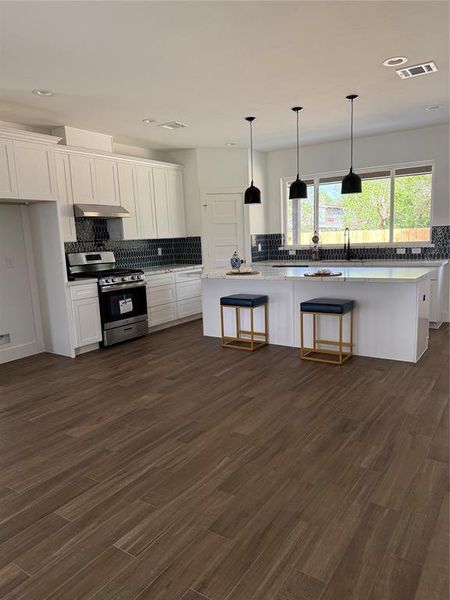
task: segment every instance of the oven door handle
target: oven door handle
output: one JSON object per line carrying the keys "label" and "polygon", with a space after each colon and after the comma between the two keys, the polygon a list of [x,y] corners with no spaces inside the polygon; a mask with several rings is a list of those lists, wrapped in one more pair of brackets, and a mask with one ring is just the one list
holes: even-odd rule
{"label": "oven door handle", "polygon": [[141,287],[146,287],[146,281],[138,281],[134,283],[127,282],[100,287],[100,293],[106,293],[112,291],[124,290],[136,288]]}

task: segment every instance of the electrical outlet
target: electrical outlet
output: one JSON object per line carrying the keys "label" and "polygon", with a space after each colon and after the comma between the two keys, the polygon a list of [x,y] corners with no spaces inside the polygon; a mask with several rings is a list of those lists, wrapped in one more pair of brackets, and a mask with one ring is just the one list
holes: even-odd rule
{"label": "electrical outlet", "polygon": [[290,256],[294,256],[296,255],[296,251],[291,249],[290,251],[289,249],[289,254]]}
{"label": "electrical outlet", "polygon": [[262,247],[261,243],[258,243],[257,249],[258,247],[258,252],[261,252],[262,251]]}
{"label": "electrical outlet", "polygon": [[5,268],[10,269],[16,268],[15,267],[15,263],[14,256],[6,255],[3,260]]}
{"label": "electrical outlet", "polygon": [[406,249],[404,248],[397,248],[396,251],[397,254],[401,254],[402,255],[406,254]]}
{"label": "electrical outlet", "polygon": [[421,248],[419,247],[414,247],[411,249],[411,253],[414,254],[421,254]]}
{"label": "electrical outlet", "polygon": [[9,333],[7,334],[0,334],[0,346],[3,345],[9,344],[11,341],[10,335]]}
{"label": "electrical outlet", "polygon": [[157,250],[158,256],[162,256],[162,248],[159,248],[158,246]]}

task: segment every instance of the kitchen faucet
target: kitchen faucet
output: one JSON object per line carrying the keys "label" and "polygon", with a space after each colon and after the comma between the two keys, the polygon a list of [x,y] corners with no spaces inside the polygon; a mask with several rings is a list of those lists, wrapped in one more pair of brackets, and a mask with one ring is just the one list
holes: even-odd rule
{"label": "kitchen faucet", "polygon": [[348,227],[346,227],[344,231],[344,246],[345,256],[346,260],[350,261],[352,258],[352,256],[350,244],[350,231]]}

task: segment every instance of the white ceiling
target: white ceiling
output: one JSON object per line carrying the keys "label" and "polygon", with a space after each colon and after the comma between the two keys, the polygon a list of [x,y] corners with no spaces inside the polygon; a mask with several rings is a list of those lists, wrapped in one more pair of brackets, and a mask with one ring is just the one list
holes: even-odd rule
{"label": "white ceiling", "polygon": [[[295,118],[289,107],[299,103],[304,106],[301,124],[303,141],[309,143],[338,139],[348,136],[349,108],[344,98],[349,93],[360,93],[355,109],[355,134],[362,135],[424,126],[448,121],[449,93],[449,4],[445,1],[312,1],[232,2],[88,2],[0,2],[1,31],[0,116],[2,120],[44,127],[63,124],[112,134],[119,142],[155,148],[223,146],[227,141],[247,146],[247,125],[243,117],[255,114],[255,146],[262,151],[291,146],[295,140]],[[403,81],[394,72],[380,64],[386,57],[406,55],[410,64],[435,59],[440,72]],[[190,125],[186,129],[170,131],[141,123],[147,116],[161,122],[177,119]],[[55,97],[41,99],[30,92],[35,88],[53,89]],[[441,104],[440,110],[425,111],[426,105]]]}

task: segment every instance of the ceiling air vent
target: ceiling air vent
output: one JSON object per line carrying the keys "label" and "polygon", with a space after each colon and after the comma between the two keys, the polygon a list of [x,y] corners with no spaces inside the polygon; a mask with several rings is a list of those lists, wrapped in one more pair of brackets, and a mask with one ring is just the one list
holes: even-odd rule
{"label": "ceiling air vent", "polygon": [[159,124],[159,128],[160,127],[172,130],[177,129],[183,128],[187,127],[187,125],[181,122],[177,121],[169,121],[171,122],[167,122]]}
{"label": "ceiling air vent", "polygon": [[438,70],[436,64],[431,61],[426,63],[416,65],[401,69],[395,70],[401,79],[405,79],[435,72]]}

